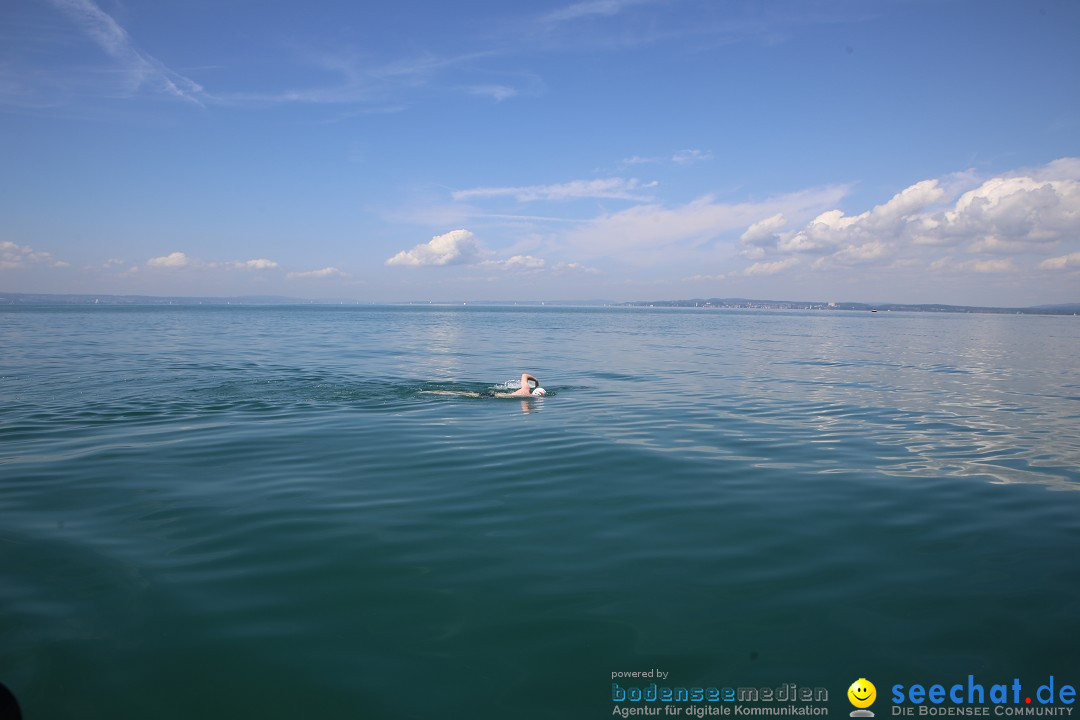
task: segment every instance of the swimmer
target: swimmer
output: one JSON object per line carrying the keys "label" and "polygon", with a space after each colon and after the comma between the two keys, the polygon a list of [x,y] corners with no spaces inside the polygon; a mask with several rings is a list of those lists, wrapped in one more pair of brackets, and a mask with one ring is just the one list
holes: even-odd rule
{"label": "swimmer", "polygon": [[[520,388],[512,393],[496,393],[495,397],[525,397],[534,396],[541,397],[546,395],[546,391],[541,387],[537,377],[527,373],[522,373],[520,385]],[[535,387],[530,387],[530,382],[534,383]]]}
{"label": "swimmer", "polygon": [[[436,390],[425,390],[419,391],[425,394],[452,395],[467,397],[526,398],[531,397],[542,397],[546,395],[546,390],[540,386],[538,379],[533,375],[522,372],[520,388],[509,393],[488,392],[484,393],[468,391]],[[535,386],[530,385],[532,382]]]}

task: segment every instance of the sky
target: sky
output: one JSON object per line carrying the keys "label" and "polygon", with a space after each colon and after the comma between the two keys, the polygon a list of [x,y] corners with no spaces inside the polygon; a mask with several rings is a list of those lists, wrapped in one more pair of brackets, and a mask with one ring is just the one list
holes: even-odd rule
{"label": "sky", "polygon": [[607,0],[506,2],[199,0],[8,0],[0,4],[0,292],[339,298],[364,302],[518,300],[625,301],[716,297],[1023,306],[1080,301],[1080,5],[1074,0],[865,0],[849,1]]}

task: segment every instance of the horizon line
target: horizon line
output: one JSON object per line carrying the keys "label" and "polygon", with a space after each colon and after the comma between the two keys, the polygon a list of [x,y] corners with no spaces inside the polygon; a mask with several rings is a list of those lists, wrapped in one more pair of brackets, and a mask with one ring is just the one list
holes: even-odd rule
{"label": "horizon line", "polygon": [[362,305],[482,305],[495,306],[536,305],[603,307],[654,307],[688,308],[708,306],[718,309],[717,303],[733,303],[766,306],[811,306],[773,309],[879,309],[901,308],[926,309],[997,312],[1006,311],[1036,311],[1042,314],[1054,311],[1080,313],[1080,302],[1043,304],[1022,306],[995,306],[929,302],[785,300],[738,297],[723,297],[615,301],[595,298],[590,299],[556,300],[552,299],[518,300],[505,299],[495,300],[460,298],[456,299],[364,300],[353,298],[302,298],[272,295],[158,295],[103,293],[50,293],[0,292],[0,305],[38,304],[43,305],[68,304],[116,304],[108,300],[155,301],[148,304],[161,304],[174,302],[218,305],[234,303],[248,305],[328,305],[339,304]]}

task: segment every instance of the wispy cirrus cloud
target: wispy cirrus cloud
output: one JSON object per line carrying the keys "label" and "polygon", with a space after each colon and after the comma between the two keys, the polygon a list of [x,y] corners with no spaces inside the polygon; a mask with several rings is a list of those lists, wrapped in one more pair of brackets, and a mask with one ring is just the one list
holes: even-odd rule
{"label": "wispy cirrus cloud", "polygon": [[854,21],[858,16],[847,7],[835,8],[814,4],[783,2],[781,11],[775,3],[698,3],[688,12],[685,3],[675,3],[668,0],[584,0],[538,15],[531,24],[529,40],[550,50],[561,50],[569,47],[616,52],[645,46],[693,40],[709,45],[753,42],[771,46],[781,44],[790,36],[816,25]]}
{"label": "wispy cirrus cloud", "polygon": [[559,184],[501,187],[485,187],[456,191],[451,195],[455,201],[469,200],[477,198],[511,197],[521,202],[548,201],[564,201],[580,199],[610,199],[636,201],[648,201],[652,198],[639,192],[656,186],[655,182],[643,183],[633,178],[606,178],[593,180],[577,180]]}
{"label": "wispy cirrus cloud", "polygon": [[704,151],[697,149],[688,149],[676,152],[672,157],[670,161],[678,165],[689,165],[714,159],[711,151]]}
{"label": "wispy cirrus cloud", "polygon": [[[64,89],[82,92],[92,85],[98,94],[112,95],[154,92],[199,105],[266,106],[297,104],[350,106],[352,112],[400,111],[422,89],[456,92],[500,102],[543,94],[544,80],[528,71],[506,77],[506,59],[565,50],[566,45],[623,49],[653,42],[694,36],[757,37],[774,25],[800,25],[832,20],[808,18],[807,12],[766,12],[752,6],[720,12],[706,7],[692,13],[676,11],[668,0],[584,0],[543,12],[506,13],[511,17],[484,27],[463,24],[443,31],[453,44],[441,37],[403,58],[371,51],[373,43],[339,44],[315,42],[304,52],[302,40],[268,60],[275,66],[268,76],[293,80],[259,87],[239,83],[211,91],[188,75],[179,72],[142,45],[95,0],[45,0],[64,15],[114,62],[108,73],[69,66],[55,72],[40,72],[41,66],[0,65],[0,99],[8,104],[44,105],[46,96],[64,95]],[[675,157],[675,163],[701,161],[702,157]]]}
{"label": "wispy cirrus cloud", "polygon": [[503,260],[488,260],[480,263],[480,267],[512,271],[521,271],[540,270],[545,268],[547,264],[545,260],[541,258],[529,255],[515,255]]}
{"label": "wispy cirrus cloud", "polygon": [[[111,63],[103,73],[100,66],[57,65],[47,69],[35,60],[36,65],[19,66],[20,56],[0,65],[0,100],[9,105],[42,106],[63,103],[80,94],[129,97],[145,92],[167,96],[200,106],[267,107],[278,105],[334,105],[363,107],[373,112],[399,112],[404,98],[442,78],[446,90],[503,101],[523,94],[536,95],[543,83],[532,75],[520,74],[510,82],[464,82],[474,64],[497,53],[478,45],[471,50],[447,54],[423,49],[404,57],[374,57],[351,46],[320,47],[306,51],[295,47],[273,59],[282,76],[304,78],[293,86],[274,89],[235,88],[210,91],[200,83],[173,68],[145,48],[117,20],[93,0],[46,0],[47,4],[61,13],[76,31],[104,53]],[[71,46],[70,40],[50,37],[45,41],[57,45]]]}
{"label": "wispy cirrus cloud", "polygon": [[586,0],[582,2],[574,3],[548,13],[541,17],[542,22],[555,24],[573,21],[591,17],[611,17],[619,14],[628,7],[656,2],[658,0]]}
{"label": "wispy cirrus cloud", "polygon": [[[491,52],[482,50],[452,54],[442,54],[426,51],[395,59],[374,59],[349,46],[300,52],[295,63],[316,73],[323,81],[277,90],[218,93],[215,98],[218,102],[231,105],[368,105],[394,112],[401,111],[401,98],[422,89],[455,71],[463,72],[474,63],[491,56]],[[468,94],[506,99],[517,94],[515,87],[504,84],[468,84],[456,83],[455,90]]]}
{"label": "wispy cirrus cloud", "polygon": [[515,98],[533,98],[541,96],[546,92],[547,85],[540,76],[532,72],[495,70],[489,65],[479,63],[479,59],[492,57],[486,54],[479,54],[474,58],[478,61],[468,65],[477,65],[473,73],[463,66],[461,75],[469,77],[467,82],[454,86],[454,90],[474,97],[487,98],[499,103]]}
{"label": "wispy cirrus cloud", "polygon": [[628,166],[650,164],[655,164],[659,165],[668,164],[687,166],[714,159],[711,151],[696,149],[685,149],[676,152],[669,156],[656,156],[648,157],[635,155],[622,160],[621,165]]}
{"label": "wispy cirrus cloud", "polygon": [[500,102],[518,95],[519,91],[515,88],[511,86],[499,84],[484,84],[467,86],[463,88],[467,94],[472,95],[491,98],[497,102]]}
{"label": "wispy cirrus cloud", "polygon": [[561,235],[561,242],[582,258],[618,257],[626,261],[651,262],[657,258],[686,252],[720,239],[754,222],[756,218],[781,213],[791,216],[805,217],[838,201],[848,193],[847,186],[832,186],[781,195],[755,202],[725,202],[712,195],[705,195],[682,205],[668,206],[658,203],[639,204],[621,211],[602,215]]}
{"label": "wispy cirrus cloud", "polygon": [[116,62],[129,91],[133,92],[146,88],[195,104],[202,105],[207,95],[200,84],[172,70],[157,58],[138,47],[126,30],[92,0],[48,0],[52,5],[64,13],[83,33]]}

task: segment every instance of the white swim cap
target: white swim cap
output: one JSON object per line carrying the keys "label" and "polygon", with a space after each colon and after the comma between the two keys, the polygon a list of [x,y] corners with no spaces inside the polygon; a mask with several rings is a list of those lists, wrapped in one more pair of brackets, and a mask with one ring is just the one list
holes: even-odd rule
{"label": "white swim cap", "polygon": [[534,396],[541,397],[546,395],[546,390],[541,387],[538,387],[533,390],[531,394]]}

